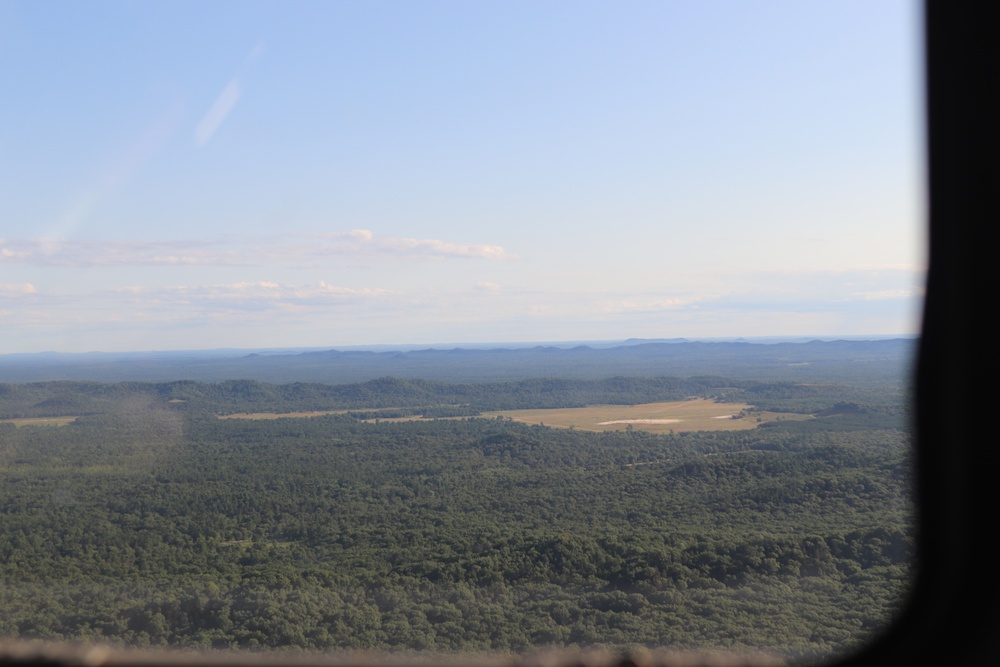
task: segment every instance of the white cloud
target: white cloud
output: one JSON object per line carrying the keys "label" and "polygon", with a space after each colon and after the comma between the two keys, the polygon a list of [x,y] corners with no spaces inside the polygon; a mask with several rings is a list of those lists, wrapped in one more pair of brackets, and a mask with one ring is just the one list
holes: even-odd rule
{"label": "white cloud", "polygon": [[24,258],[29,255],[23,251],[17,251],[7,247],[2,247],[0,250],[0,256],[7,259],[14,260]]}
{"label": "white cloud", "polygon": [[267,281],[188,286],[180,285],[158,288],[145,288],[127,287],[114,290],[117,294],[134,296],[136,303],[163,306],[201,304],[212,308],[243,307],[250,305],[261,306],[278,303],[323,306],[339,303],[359,302],[396,295],[393,291],[377,288],[349,288],[332,285],[322,281],[314,285],[293,286]]}
{"label": "white cloud", "polygon": [[0,283],[0,295],[17,296],[31,294],[36,294],[37,290],[33,284],[29,283]]}
{"label": "white cloud", "polygon": [[464,244],[435,239],[418,239],[376,235],[368,230],[354,230],[349,232],[318,235],[289,235],[281,237],[163,241],[100,241],[56,238],[0,239],[0,262],[67,267],[136,266],[241,266],[295,264],[299,265],[324,264],[335,258],[364,258],[374,261],[398,259],[478,259],[499,260],[509,258],[503,247],[489,244]]}

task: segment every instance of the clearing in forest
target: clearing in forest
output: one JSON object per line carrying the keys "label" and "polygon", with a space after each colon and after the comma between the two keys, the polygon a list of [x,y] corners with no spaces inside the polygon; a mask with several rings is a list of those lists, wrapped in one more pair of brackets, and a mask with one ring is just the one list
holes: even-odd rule
{"label": "clearing in forest", "polygon": [[349,412],[348,410],[327,410],[323,411],[306,411],[282,413],[265,412],[255,413],[239,413],[223,415],[218,415],[218,419],[235,419],[264,420],[286,418],[305,418],[322,416],[334,414],[345,414]]}
{"label": "clearing in forest", "polygon": [[752,406],[741,403],[718,403],[710,399],[696,398],[682,401],[661,402],[635,405],[599,405],[580,408],[512,410],[483,413],[484,418],[501,416],[529,424],[542,424],[554,427],[598,431],[626,430],[630,426],[634,429],[657,433],[722,430],[752,429],[765,422],[788,419],[802,420],[811,418],[811,415],[767,412],[747,412]]}
{"label": "clearing in forest", "polygon": [[[761,423],[782,420],[798,420],[811,419],[812,415],[758,411],[750,412],[751,405],[743,403],[720,403],[704,398],[692,398],[687,400],[631,405],[598,405],[578,408],[530,409],[483,412],[480,417],[493,418],[500,416],[529,424],[540,424],[560,428],[575,428],[591,431],[609,431],[633,429],[656,433],[753,429]],[[363,409],[348,410],[305,411],[284,413],[240,413],[218,416],[219,419],[254,419],[304,418],[366,411]],[[368,423],[384,422],[427,421],[435,419],[463,419],[467,417],[430,418],[418,414],[404,417],[388,417],[360,419]]]}
{"label": "clearing in forest", "polygon": [[31,426],[64,426],[77,420],[78,416],[58,416],[55,417],[19,418],[0,420],[0,422],[4,422],[13,423],[16,427]]}

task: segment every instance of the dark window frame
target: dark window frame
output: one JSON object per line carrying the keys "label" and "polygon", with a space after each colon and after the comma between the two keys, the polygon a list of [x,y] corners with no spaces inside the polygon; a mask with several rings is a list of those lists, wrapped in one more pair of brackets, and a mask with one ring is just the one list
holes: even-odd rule
{"label": "dark window frame", "polygon": [[996,664],[1000,647],[995,646],[1000,624],[1000,589],[988,538],[1000,511],[994,480],[1000,458],[982,422],[994,412],[985,382],[996,357],[991,344],[991,309],[997,281],[997,253],[987,234],[1000,212],[1000,106],[996,94],[1000,89],[1000,10],[992,3],[971,3],[924,0],[926,132],[929,234],[929,267],[920,347],[917,361],[916,452],[919,523],[917,574],[911,599],[901,615],[884,636],[858,654],[837,663],[846,667],[874,665],[931,664],[979,665]]}

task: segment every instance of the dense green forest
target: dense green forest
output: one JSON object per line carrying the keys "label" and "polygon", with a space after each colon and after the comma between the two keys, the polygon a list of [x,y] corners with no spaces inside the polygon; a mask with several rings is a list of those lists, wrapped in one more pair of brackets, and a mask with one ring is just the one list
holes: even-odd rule
{"label": "dense green forest", "polygon": [[[0,386],[0,419],[76,416],[67,426],[0,426],[0,637],[101,640],[117,644],[236,648],[523,651],[541,647],[579,646],[768,649],[796,659],[846,650],[869,638],[902,607],[912,569],[913,535],[906,397],[895,385],[806,384],[704,377],[625,378],[456,384],[387,378],[353,385],[269,384],[252,381],[99,384],[66,381]],[[818,416],[749,430],[654,435],[637,430],[601,433],[543,427],[475,416],[484,410],[672,400],[698,395]],[[242,412],[336,409],[344,414],[268,420],[222,420],[217,416]],[[359,419],[400,410],[463,417],[427,421],[365,423]]]}

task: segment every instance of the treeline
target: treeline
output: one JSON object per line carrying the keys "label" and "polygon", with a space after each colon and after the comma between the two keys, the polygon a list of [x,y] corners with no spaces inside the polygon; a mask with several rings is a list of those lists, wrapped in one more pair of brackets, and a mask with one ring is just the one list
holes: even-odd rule
{"label": "treeline", "polygon": [[678,400],[728,386],[723,378],[661,378],[611,378],[603,380],[570,380],[546,378],[509,382],[458,384],[412,379],[383,378],[361,383],[338,385],[297,383],[280,385],[248,380],[229,381],[213,384],[184,381],[158,384],[134,383],[101,384],[97,383],[51,382],[0,386],[1,417],[7,418],[96,413],[106,411],[112,403],[133,396],[155,396],[164,401],[174,401],[180,410],[205,410],[221,414],[264,411],[285,412],[310,410],[423,408],[441,410],[446,406],[464,406],[467,411],[532,408],[577,407],[599,403],[629,404],[643,402]]}
{"label": "treeline", "polygon": [[0,384],[0,419],[100,414],[118,409],[124,401],[154,399],[171,405],[179,412],[203,411],[218,414],[336,410],[355,410],[360,418],[423,415],[433,417],[473,416],[485,411],[537,408],[567,408],[601,404],[625,405],[684,399],[693,396],[715,398],[720,401],[745,402],[767,410],[806,413],[817,413],[849,400],[864,412],[902,414],[905,396],[899,383],[862,387],[840,384],[765,383],[711,376],[684,377],[615,377],[598,380],[579,380],[544,378],[517,381],[457,384],[423,380],[384,378],[361,383],[338,385],[298,383],[279,385],[249,380],[229,381],[212,384],[184,381],[157,384],[127,382],[112,384],[69,382],[49,382],[22,384]]}

